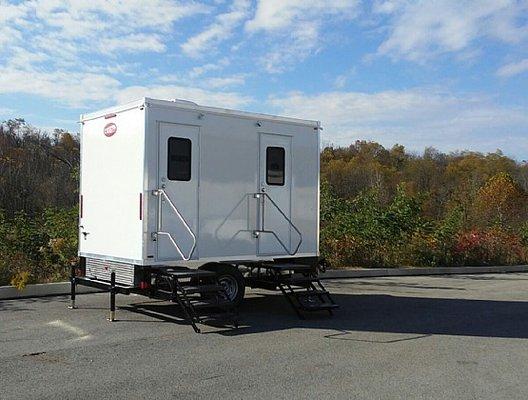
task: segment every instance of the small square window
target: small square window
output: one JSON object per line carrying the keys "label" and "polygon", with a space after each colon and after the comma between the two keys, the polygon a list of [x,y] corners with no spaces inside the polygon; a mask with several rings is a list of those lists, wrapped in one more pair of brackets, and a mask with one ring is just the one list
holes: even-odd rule
{"label": "small square window", "polygon": [[191,155],[192,143],[190,139],[184,138],[170,137],[168,140],[168,160],[167,179],[175,181],[191,181]]}
{"label": "small square window", "polygon": [[267,147],[266,152],[266,182],[268,185],[283,186],[285,183],[285,149],[281,147]]}

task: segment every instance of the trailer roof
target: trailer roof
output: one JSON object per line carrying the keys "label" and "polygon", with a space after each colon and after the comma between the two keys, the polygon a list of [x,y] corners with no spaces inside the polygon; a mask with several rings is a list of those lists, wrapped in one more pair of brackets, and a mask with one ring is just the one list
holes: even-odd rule
{"label": "trailer roof", "polygon": [[114,113],[118,113],[147,105],[148,106],[155,105],[153,106],[190,110],[207,113],[211,113],[221,115],[229,115],[243,118],[256,119],[279,122],[319,127],[321,122],[314,120],[308,120],[281,116],[235,110],[216,107],[202,106],[190,101],[177,99],[169,101],[144,97],[124,104],[115,106],[98,111],[86,114],[81,114],[80,121],[81,122],[98,118]]}

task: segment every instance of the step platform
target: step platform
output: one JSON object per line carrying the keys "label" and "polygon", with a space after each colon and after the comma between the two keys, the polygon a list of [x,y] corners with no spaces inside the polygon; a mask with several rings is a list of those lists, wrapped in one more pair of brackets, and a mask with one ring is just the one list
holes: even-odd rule
{"label": "step platform", "polygon": [[198,323],[228,321],[235,327],[238,327],[238,315],[235,305],[229,300],[224,288],[218,281],[216,273],[212,271],[184,268],[185,267],[157,267],[152,269],[152,275],[154,276],[156,285],[154,289],[169,296],[169,300],[179,304],[184,314],[186,319],[197,333],[201,332],[197,325]]}
{"label": "step platform", "polygon": [[301,319],[305,319],[304,312],[310,312],[325,311],[332,315],[334,310],[339,308],[329,293],[324,287],[318,277],[317,267],[312,265],[289,263],[263,263],[253,269],[248,279],[252,287],[257,287],[265,289],[279,289],[283,294],[296,313]]}

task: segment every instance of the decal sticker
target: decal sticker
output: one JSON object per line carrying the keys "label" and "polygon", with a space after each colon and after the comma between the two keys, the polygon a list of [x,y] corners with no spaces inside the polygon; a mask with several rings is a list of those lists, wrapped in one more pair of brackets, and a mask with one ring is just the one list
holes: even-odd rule
{"label": "decal sticker", "polygon": [[110,137],[114,135],[117,131],[117,127],[115,123],[108,123],[104,128],[104,135],[108,137]]}

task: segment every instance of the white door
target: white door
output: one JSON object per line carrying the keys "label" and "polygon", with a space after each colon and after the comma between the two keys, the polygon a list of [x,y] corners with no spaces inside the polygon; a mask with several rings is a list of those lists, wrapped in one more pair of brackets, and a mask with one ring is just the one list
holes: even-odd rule
{"label": "white door", "polygon": [[[181,260],[185,258],[198,259],[198,248],[193,249],[195,241],[198,237],[198,195],[199,173],[199,127],[189,126],[167,123],[160,123],[159,134],[159,150],[158,187],[164,191],[167,197],[160,195],[161,199],[161,222],[159,231],[166,234],[158,234],[158,260]],[[179,246],[180,252],[175,246]]]}
{"label": "white door", "polygon": [[292,251],[291,244],[291,225],[287,219],[291,219],[291,163],[291,136],[261,133],[260,137],[259,164],[260,192],[267,194],[260,198],[258,214],[260,228],[261,232],[258,238],[258,255],[285,255]]}

